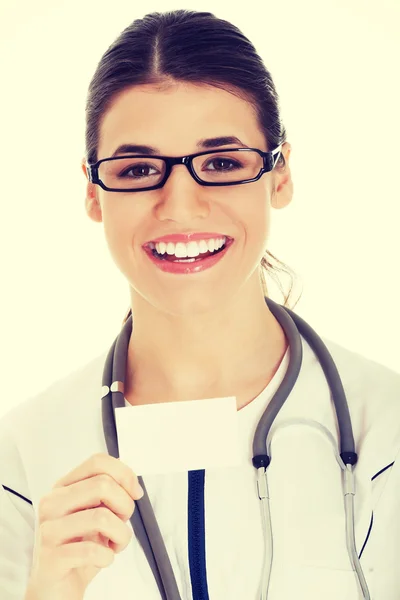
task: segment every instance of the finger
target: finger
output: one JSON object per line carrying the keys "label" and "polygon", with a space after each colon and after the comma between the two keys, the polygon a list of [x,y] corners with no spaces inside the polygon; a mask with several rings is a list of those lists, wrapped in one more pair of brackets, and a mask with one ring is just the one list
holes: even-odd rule
{"label": "finger", "polygon": [[128,520],[133,514],[135,507],[135,503],[132,497],[110,476],[106,474],[100,474],[64,487],[56,488],[48,495],[41,499],[39,513],[39,522],[41,523],[46,520],[54,520],[66,515],[87,509],[105,506],[123,521]]}
{"label": "finger", "polygon": [[92,456],[69,473],[57,481],[53,488],[68,486],[81,480],[92,477],[101,473],[107,474],[115,479],[126,491],[129,494],[137,499],[142,496],[142,489],[139,484],[137,476],[126,464],[121,461],[104,453],[99,453]]}
{"label": "finger", "polygon": [[108,548],[108,544],[101,543],[100,534],[104,540],[107,538],[113,542],[116,552],[120,552],[127,547],[132,538],[132,530],[126,525],[108,509],[104,507],[93,509],[68,515],[54,521],[47,521],[41,525],[41,541],[44,547],[49,548],[56,548],[62,545],[74,542],[78,538],[82,538],[82,541],[94,541]]}

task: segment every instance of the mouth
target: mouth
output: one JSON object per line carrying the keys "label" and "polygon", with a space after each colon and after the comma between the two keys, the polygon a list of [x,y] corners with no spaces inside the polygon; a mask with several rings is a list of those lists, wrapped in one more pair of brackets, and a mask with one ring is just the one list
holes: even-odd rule
{"label": "mouth", "polygon": [[152,261],[163,271],[175,273],[193,273],[201,271],[214,265],[225,255],[229,247],[233,244],[234,240],[228,236],[222,236],[222,237],[204,240],[192,241],[188,243],[178,242],[179,243],[167,242],[149,242],[143,246],[146,253]]}
{"label": "mouth", "polygon": [[164,242],[157,243],[151,242],[147,245],[156,259],[180,263],[191,263],[200,261],[210,256],[214,256],[223,251],[231,238],[225,236],[220,238],[196,241],[192,241],[187,244],[182,242],[178,243],[162,243]]}

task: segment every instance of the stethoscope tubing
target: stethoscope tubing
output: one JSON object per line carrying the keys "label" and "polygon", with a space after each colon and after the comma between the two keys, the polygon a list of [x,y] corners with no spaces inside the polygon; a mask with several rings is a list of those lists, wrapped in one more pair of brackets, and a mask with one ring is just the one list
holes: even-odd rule
{"label": "stethoscope tubing", "polygon": [[[268,298],[264,299],[284,330],[289,343],[289,367],[280,386],[264,412],[257,426],[253,442],[253,456],[261,458],[259,462],[267,468],[271,459],[266,454],[266,440],[273,422],[294,386],[300,372],[302,361],[302,343],[300,334],[304,336],[318,358],[332,393],[339,429],[341,456],[344,463],[354,465],[357,461],[350,415],[342,383],[336,366],[325,345],[313,329],[300,317],[287,308],[277,304]],[[182,600],[163,539],[151,505],[143,479],[140,475],[138,479],[144,491],[144,496],[136,502],[135,510],[130,520],[135,534],[141,545],[156,581],[162,600]],[[127,350],[132,329],[132,316],[131,314],[108,352],[103,374],[102,413],[104,432],[108,453],[115,458],[119,458],[115,412],[115,408],[125,406],[124,390]]]}
{"label": "stethoscope tubing", "polygon": [[302,344],[300,334],[304,337],[316,355],[323,371],[330,389],[335,407],[339,430],[340,454],[345,464],[356,464],[357,458],[350,415],[342,382],[336,366],[325,344],[312,328],[302,318],[286,307],[282,307],[266,297],[268,306],[284,330],[289,342],[289,366],[284,380],[264,412],[256,429],[253,445],[253,456],[265,454],[265,441],[275,418],[289,395],[297,380],[302,365]]}
{"label": "stethoscope tubing", "polygon": [[[140,542],[157,584],[162,600],[181,600],[176,581],[163,539],[151,505],[143,478],[139,475],[138,480],[144,491],[144,496],[139,500],[135,501],[135,509],[130,519],[131,524],[136,537]],[[119,335],[115,340],[108,353],[103,374],[103,390],[111,382],[125,382],[125,361],[127,354],[127,348],[132,329],[132,316],[130,316]],[[123,392],[114,389],[111,384],[108,394],[102,397],[102,415],[106,445],[109,455],[115,458],[119,458],[115,417],[115,408],[126,406]],[[120,372],[121,366],[124,370]]]}

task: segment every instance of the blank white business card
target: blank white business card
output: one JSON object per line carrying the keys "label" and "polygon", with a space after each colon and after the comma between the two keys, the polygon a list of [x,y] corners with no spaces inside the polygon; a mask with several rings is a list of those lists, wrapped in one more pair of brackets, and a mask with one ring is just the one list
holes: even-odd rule
{"label": "blank white business card", "polygon": [[239,447],[236,397],[226,397],[197,400],[162,403],[115,408],[115,412],[119,452],[120,459],[130,467],[136,475],[162,474],[201,469],[231,467],[241,465]]}

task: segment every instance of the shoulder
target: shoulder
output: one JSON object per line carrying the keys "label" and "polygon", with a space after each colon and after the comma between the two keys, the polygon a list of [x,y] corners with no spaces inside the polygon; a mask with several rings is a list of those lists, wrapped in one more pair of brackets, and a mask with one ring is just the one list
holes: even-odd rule
{"label": "shoulder", "polygon": [[36,424],[48,425],[52,416],[60,416],[64,413],[71,413],[72,407],[81,406],[80,397],[92,397],[95,390],[100,397],[102,370],[106,356],[105,352],[87,363],[52,383],[34,396],[28,398],[11,409],[0,418],[0,432],[13,431],[16,435],[26,427],[31,428]]}
{"label": "shoulder", "polygon": [[[86,364],[51,384],[38,394],[21,402],[0,418],[0,486],[7,486],[28,498],[32,498],[33,491],[37,483],[42,480],[45,488],[47,475],[51,478],[56,476],[51,471],[57,461],[61,462],[61,468],[68,463],[68,455],[74,458],[79,443],[86,441],[86,432],[89,440],[93,440],[92,424],[97,425],[101,418],[100,412],[101,382],[103,366],[106,356],[105,352]],[[79,437],[79,428],[85,431],[85,437]],[[99,413],[98,422],[93,418]]]}
{"label": "shoulder", "polygon": [[380,363],[366,357],[326,338],[322,338],[336,365],[346,393],[352,394],[353,398],[364,398],[363,403],[368,405],[373,410],[380,413],[392,413],[400,418],[400,373]]}
{"label": "shoulder", "polygon": [[400,373],[326,338],[322,338],[334,361],[341,379],[346,397],[353,426],[355,441],[359,451],[368,451],[374,469],[376,464],[376,471],[382,466],[391,463],[399,453],[400,449]]}

